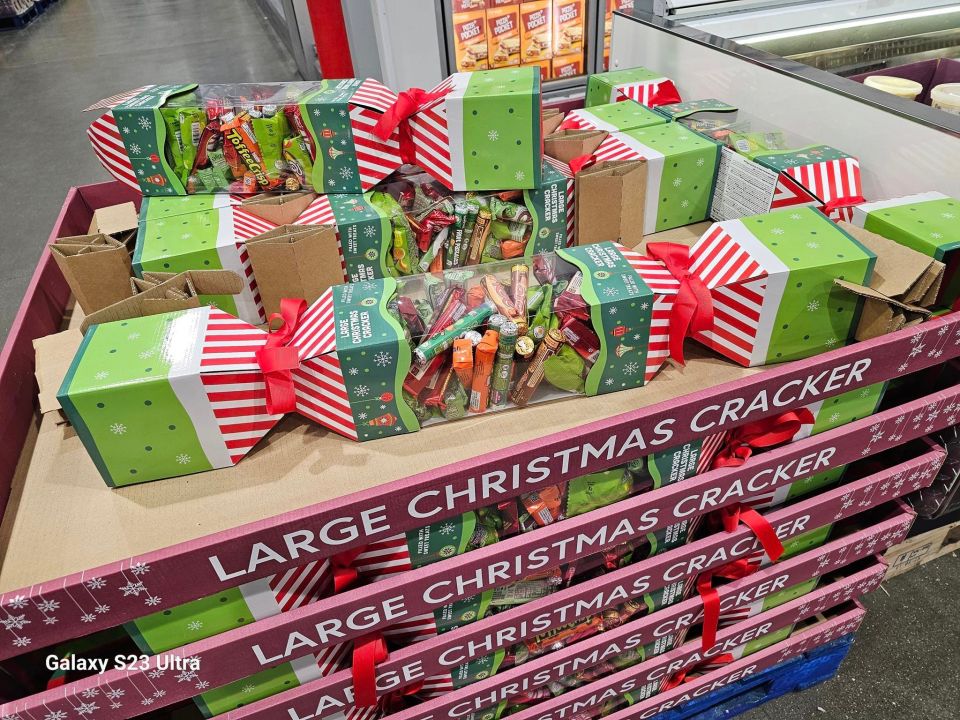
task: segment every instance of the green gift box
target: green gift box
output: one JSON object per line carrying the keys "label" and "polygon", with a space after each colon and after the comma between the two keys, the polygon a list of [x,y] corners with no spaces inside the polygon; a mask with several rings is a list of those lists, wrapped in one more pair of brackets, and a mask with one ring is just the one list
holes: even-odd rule
{"label": "green gift box", "polygon": [[632,68],[591,75],[588,79],[585,102],[587,108],[630,99],[648,107],[652,107],[680,102],[681,98],[672,80],[654,71],[641,67]]}
{"label": "green gift box", "polygon": [[914,195],[862,204],[853,209],[853,224],[892,240],[944,263],[947,268],[936,303],[945,307],[952,307],[960,298],[960,201],[938,192],[933,191]]}
{"label": "green gift box", "polygon": [[611,132],[628,130],[662,124],[668,120],[657,112],[633,100],[622,100],[624,101],[591,106],[570,111],[564,117],[556,131],[571,130],[601,130]]}
{"label": "green gift box", "polygon": [[591,157],[597,161],[645,160],[647,169],[643,230],[646,235],[702,221],[708,218],[719,159],[720,145],[676,123],[665,123],[609,134],[600,144]]}
{"label": "green gift box", "polygon": [[245,244],[247,240],[275,227],[273,223],[245,210],[227,195],[199,195],[180,198],[154,198],[152,202],[145,200],[141,212],[132,264],[135,275],[141,278],[152,272],[177,273],[193,270],[231,270],[243,279],[243,289],[238,295],[200,295],[201,304],[213,305],[228,313],[253,324],[263,323],[266,319]]}
{"label": "green gift box", "polygon": [[540,182],[542,154],[540,68],[533,66],[453,74],[428,93],[429,99],[408,119],[413,158],[403,158],[421,167],[450,189],[468,191],[536,188]]}
{"label": "green gift box", "polygon": [[690,250],[690,271],[705,283],[711,294],[714,316],[712,329],[694,334],[695,339],[745,367],[804,358],[846,344],[853,335],[858,320],[860,300],[835,285],[836,278],[868,286],[877,256],[813,207],[798,207],[713,224]]}

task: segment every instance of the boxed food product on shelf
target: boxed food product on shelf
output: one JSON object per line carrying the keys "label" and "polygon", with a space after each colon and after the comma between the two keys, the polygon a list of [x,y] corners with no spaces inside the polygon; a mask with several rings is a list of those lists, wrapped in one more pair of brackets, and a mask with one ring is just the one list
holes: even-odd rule
{"label": "boxed food product on shelf", "polygon": [[393,92],[375,80],[347,79],[284,83],[152,85],[106,99],[87,109],[108,111],[93,122],[87,132],[98,158],[114,177],[141,190],[144,195],[183,195],[197,193],[254,193],[270,190],[318,189],[327,192],[363,192],[401,165],[399,140],[395,135],[382,139],[373,133],[374,126],[397,99]]}
{"label": "boxed food product on shelf", "polygon": [[852,223],[897,242],[943,263],[946,267],[941,287],[936,302],[943,307],[953,306],[960,298],[960,240],[958,236],[960,202],[939,192],[928,192],[915,195],[866,203],[853,208]]}
{"label": "boxed food product on shelf", "polygon": [[486,17],[488,32],[488,55],[490,68],[498,68],[519,65],[521,60],[521,33],[519,0],[511,0],[507,2],[492,0],[487,6]]}
{"label": "boxed food product on shelf", "polygon": [[465,71],[486,70],[489,66],[488,60],[489,56],[488,48],[485,6],[485,0],[467,0],[463,2],[459,1],[453,2],[453,34],[455,45],[454,51],[458,71]]}
{"label": "boxed food product on shelf", "polygon": [[648,107],[653,107],[681,102],[681,98],[672,80],[655,71],[641,67],[637,67],[590,75],[588,79],[585,102],[587,108],[597,105],[603,105],[629,99],[634,100]]}

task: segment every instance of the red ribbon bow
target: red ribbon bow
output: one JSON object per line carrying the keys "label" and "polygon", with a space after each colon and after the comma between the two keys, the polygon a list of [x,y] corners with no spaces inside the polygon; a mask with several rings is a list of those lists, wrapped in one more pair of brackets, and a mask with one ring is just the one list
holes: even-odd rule
{"label": "red ribbon bow", "polygon": [[364,549],[361,547],[342,552],[331,557],[331,563],[333,570],[333,576],[334,592],[339,593],[353,586],[359,577],[357,568],[354,564],[355,560]]}
{"label": "red ribbon bow", "polygon": [[[377,704],[376,666],[390,657],[384,637],[379,633],[375,632],[354,641],[353,659],[352,663],[354,702],[357,707],[371,707]],[[423,684],[422,680],[384,695],[381,701],[387,713],[392,712],[404,696],[408,696],[419,692]]]}
{"label": "red ribbon bow", "polygon": [[683,344],[685,338],[699,332],[703,332],[713,329],[714,315],[711,293],[701,278],[690,272],[691,261],[690,248],[682,244],[666,242],[652,242],[647,244],[647,251],[649,255],[663,262],[666,268],[680,283],[678,292],[670,315],[669,334],[670,356],[684,365]]}
{"label": "red ribbon bow", "polygon": [[413,88],[399,93],[396,101],[381,116],[374,129],[374,134],[382,140],[388,140],[395,130],[399,130],[399,150],[401,159],[404,164],[416,164],[414,141],[409,119],[423,108],[441,98],[451,91],[453,87],[448,87],[443,90],[431,92],[426,91],[420,88]]}
{"label": "red ribbon bow", "polygon": [[[752,564],[746,559],[740,559],[726,564],[715,570],[702,572],[697,581],[697,589],[703,602],[704,610],[702,629],[702,647],[704,652],[715,644],[719,621],[720,605],[719,596],[712,583],[714,576],[731,580],[745,577],[759,570],[759,565]],[[770,523],[754,509],[741,504],[737,504],[719,511],[726,532],[733,532],[741,522],[753,532],[767,556],[774,562],[780,558],[784,551],[783,545]]]}
{"label": "red ribbon bow", "polygon": [[[274,415],[281,414],[295,410],[296,402],[293,379],[291,371],[299,367],[300,360],[297,348],[289,345],[298,326],[302,315],[308,306],[304,299],[283,298],[280,304],[280,313],[272,313],[268,320],[271,329],[265,345],[256,352],[256,358],[265,379],[267,412]],[[275,330],[272,326],[275,320],[280,320],[280,324]]]}
{"label": "red ribbon bow", "polygon": [[576,176],[581,170],[595,163],[596,158],[595,154],[583,154],[585,155],[578,156],[572,159],[569,163],[569,167],[572,175]]}
{"label": "red ribbon bow", "polygon": [[742,466],[752,455],[754,450],[770,448],[792,440],[803,425],[815,423],[815,418],[810,410],[805,407],[793,411],[789,411],[773,417],[746,424],[729,432],[723,446],[711,463],[711,469]]}

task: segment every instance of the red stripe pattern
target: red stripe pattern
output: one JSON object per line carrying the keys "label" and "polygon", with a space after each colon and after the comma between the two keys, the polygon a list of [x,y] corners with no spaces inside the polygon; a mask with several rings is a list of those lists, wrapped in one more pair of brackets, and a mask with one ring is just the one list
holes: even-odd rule
{"label": "red stripe pattern", "polygon": [[87,130],[87,134],[97,158],[108,172],[119,181],[139,191],[140,187],[112,112],[113,108],[154,86],[148,85],[106,98],[88,107],[85,111],[108,109],[108,111],[96,119]]}
{"label": "red stripe pattern", "polygon": [[862,201],[862,190],[859,163],[854,157],[836,159],[787,168],[785,172],[820,201],[823,205]]}
{"label": "red stripe pattern", "polygon": [[267,582],[282,614],[313,602],[329,594],[332,587],[332,578],[329,561],[325,559],[311,562],[301,566],[290,569],[284,573],[272,576]]}
{"label": "red stripe pattern", "polygon": [[660,105],[676,103],[682,101],[673,82],[667,79],[648,81],[636,82],[617,86],[615,101],[620,102],[624,100],[631,99],[647,107],[654,107]]}
{"label": "red stripe pattern", "polygon": [[812,196],[800,185],[788,175],[780,172],[778,179],[773,198],[771,202],[771,210],[781,209],[787,207],[817,205],[817,200]]}

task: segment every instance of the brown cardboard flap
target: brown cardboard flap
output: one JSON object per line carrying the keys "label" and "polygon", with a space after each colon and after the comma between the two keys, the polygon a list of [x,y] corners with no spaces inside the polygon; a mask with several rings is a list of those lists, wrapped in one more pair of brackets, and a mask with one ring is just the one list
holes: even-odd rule
{"label": "brown cardboard flap", "polygon": [[[939,289],[945,269],[943,264],[905,246],[859,227],[840,221],[839,225],[845,231],[870,250],[876,254],[877,260],[869,286],[886,297],[899,299],[908,305],[927,305],[932,303]],[[929,302],[923,302],[929,297]]]}
{"label": "brown cardboard flap", "polygon": [[559,126],[564,121],[565,115],[559,109],[552,108],[543,110],[541,118],[542,128],[542,136],[545,138],[555,132]]}
{"label": "brown cardboard flap", "polygon": [[577,244],[582,245],[605,241],[617,241],[629,247],[640,243],[643,237],[644,205],[643,200],[646,191],[647,165],[645,160],[600,162],[578,173],[575,181],[576,205]]}
{"label": "brown cardboard flap", "polygon": [[280,195],[270,194],[261,194],[242,201],[241,206],[244,210],[263,219],[278,225],[293,223],[299,216],[311,203],[317,197],[315,193],[303,192]]}
{"label": "brown cardboard flap", "polygon": [[84,338],[79,329],[73,328],[68,330],[48,336],[34,339],[33,344],[35,352],[35,375],[39,390],[39,409],[42,414],[62,409],[56,395]]}
{"label": "brown cardboard flap", "polygon": [[203,294],[235,294],[241,292],[243,280],[235,273],[228,270],[210,270],[206,271],[189,271],[175,275],[160,282],[155,281],[165,273],[149,273],[150,279],[132,279],[136,294],[85,317],[81,326],[84,333],[91,325],[199,307],[200,302],[197,296]]}
{"label": "brown cardboard flap", "polygon": [[49,249],[79,305],[87,313],[96,311],[128,297],[130,293],[129,280],[132,274],[130,253],[124,244],[101,233],[88,235],[60,238],[50,245]]}
{"label": "brown cardboard flap", "polygon": [[336,230],[331,226],[293,225],[283,225],[246,241],[246,245],[265,311],[268,315],[279,311],[280,300],[284,298],[303,298],[309,303],[314,301],[329,287],[343,283],[345,279],[341,264],[339,245]]}
{"label": "brown cardboard flap", "polygon": [[117,236],[135,232],[138,228],[138,215],[133,201],[120,204],[96,209],[91,220],[89,233],[100,233]]}
{"label": "brown cardboard flap", "polygon": [[574,158],[593,154],[608,135],[606,131],[592,130],[565,130],[554,132],[548,136],[544,136],[544,150],[545,154],[568,165]]}
{"label": "brown cardboard flap", "polygon": [[925,308],[904,303],[886,296],[873,288],[841,280],[834,279],[836,285],[862,298],[863,302],[857,327],[854,334],[855,338],[860,341],[871,339],[921,322],[931,315],[931,311]]}

